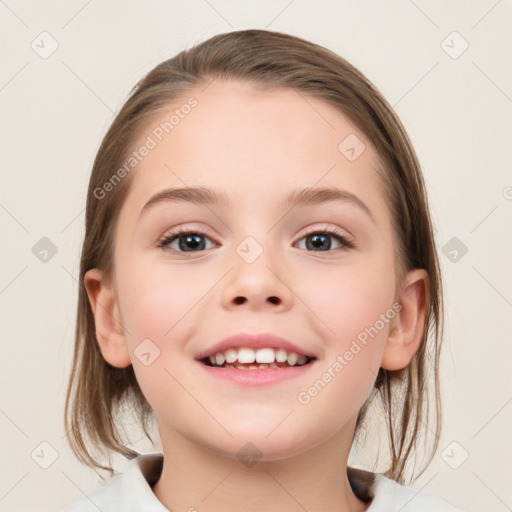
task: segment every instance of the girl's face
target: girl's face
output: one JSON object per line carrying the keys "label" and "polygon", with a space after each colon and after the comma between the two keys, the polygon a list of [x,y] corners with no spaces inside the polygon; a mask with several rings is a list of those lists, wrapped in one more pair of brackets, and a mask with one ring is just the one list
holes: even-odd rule
{"label": "girl's face", "polygon": [[[234,457],[248,441],[257,447],[263,460],[279,459],[302,452],[339,434],[351,441],[357,413],[372,389],[397,308],[395,301],[394,243],[390,215],[377,179],[377,157],[368,140],[344,115],[319,99],[301,96],[291,89],[260,91],[243,82],[214,80],[206,89],[191,92],[198,105],[183,109],[187,96],[146,125],[134,147],[136,151],[145,144],[149,151],[138,151],[141,160],[132,171],[134,179],[118,220],[115,242],[116,315],[124,328],[125,351],[103,352],[111,364],[122,367],[132,364],[141,389],[157,415],[162,438],[177,434],[199,446]],[[211,375],[195,358],[197,354],[229,336],[240,332],[277,334],[316,356],[316,361],[299,376],[271,384],[247,386]],[[227,197],[227,203],[204,203],[186,200],[160,200],[144,208],[154,195],[170,189],[190,189],[200,186]],[[357,202],[338,198],[295,205],[285,202],[294,191],[335,187],[357,197]],[[177,229],[196,233],[192,239],[182,236],[159,248],[158,242]],[[354,245],[349,249],[334,235],[320,233],[334,230]],[[181,114],[168,123],[176,108]]]}

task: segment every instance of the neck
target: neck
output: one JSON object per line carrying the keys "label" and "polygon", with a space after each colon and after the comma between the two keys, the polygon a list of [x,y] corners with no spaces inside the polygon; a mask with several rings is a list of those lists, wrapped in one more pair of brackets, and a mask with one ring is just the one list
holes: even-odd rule
{"label": "neck", "polygon": [[325,442],[303,453],[284,459],[268,461],[240,459],[217,453],[189,441],[173,430],[160,430],[164,454],[163,468],[160,478],[153,488],[153,492],[166,508],[173,512],[180,510],[197,510],[203,512],[224,512],[239,511],[242,503],[244,511],[251,512],[283,512],[300,510],[330,512],[361,512],[367,510],[369,504],[362,501],[354,493],[347,477],[347,463],[352,437],[349,432],[341,431]]}

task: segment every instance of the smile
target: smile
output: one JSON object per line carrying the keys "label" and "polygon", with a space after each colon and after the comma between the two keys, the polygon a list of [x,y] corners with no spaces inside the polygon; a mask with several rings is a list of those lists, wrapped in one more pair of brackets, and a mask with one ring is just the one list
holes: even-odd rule
{"label": "smile", "polygon": [[[316,358],[297,354],[280,349],[265,348],[256,350],[242,348],[238,349],[229,349],[225,352],[218,353],[195,362],[212,378],[231,383],[244,387],[255,387],[273,385],[301,376],[315,367]],[[272,357],[272,362],[258,362],[264,359],[269,361]]]}
{"label": "smile", "polygon": [[281,348],[260,348],[256,350],[245,347],[239,348],[231,348],[217,353],[201,360],[205,365],[213,367],[232,368],[243,370],[274,369],[306,365],[314,359],[305,355],[301,354]]}

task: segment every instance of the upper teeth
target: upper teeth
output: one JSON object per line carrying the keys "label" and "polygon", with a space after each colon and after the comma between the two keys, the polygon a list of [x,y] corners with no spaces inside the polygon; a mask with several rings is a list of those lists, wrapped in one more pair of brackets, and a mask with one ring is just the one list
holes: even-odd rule
{"label": "upper teeth", "polygon": [[209,356],[210,362],[219,366],[225,363],[233,363],[238,360],[239,363],[251,363],[255,362],[260,363],[286,362],[290,365],[301,365],[306,363],[308,359],[307,356],[288,351],[284,349],[262,348],[255,350],[248,348],[242,348],[236,349],[232,348]]}

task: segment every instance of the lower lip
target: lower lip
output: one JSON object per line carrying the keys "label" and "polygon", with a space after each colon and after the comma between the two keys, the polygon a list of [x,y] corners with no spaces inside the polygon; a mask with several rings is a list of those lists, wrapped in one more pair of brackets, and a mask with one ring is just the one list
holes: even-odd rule
{"label": "lower lip", "polygon": [[298,377],[308,372],[314,364],[314,360],[305,365],[275,369],[263,369],[241,370],[233,368],[214,367],[208,366],[199,361],[196,362],[213,377],[228,380],[242,386],[256,386],[276,384],[276,383]]}

